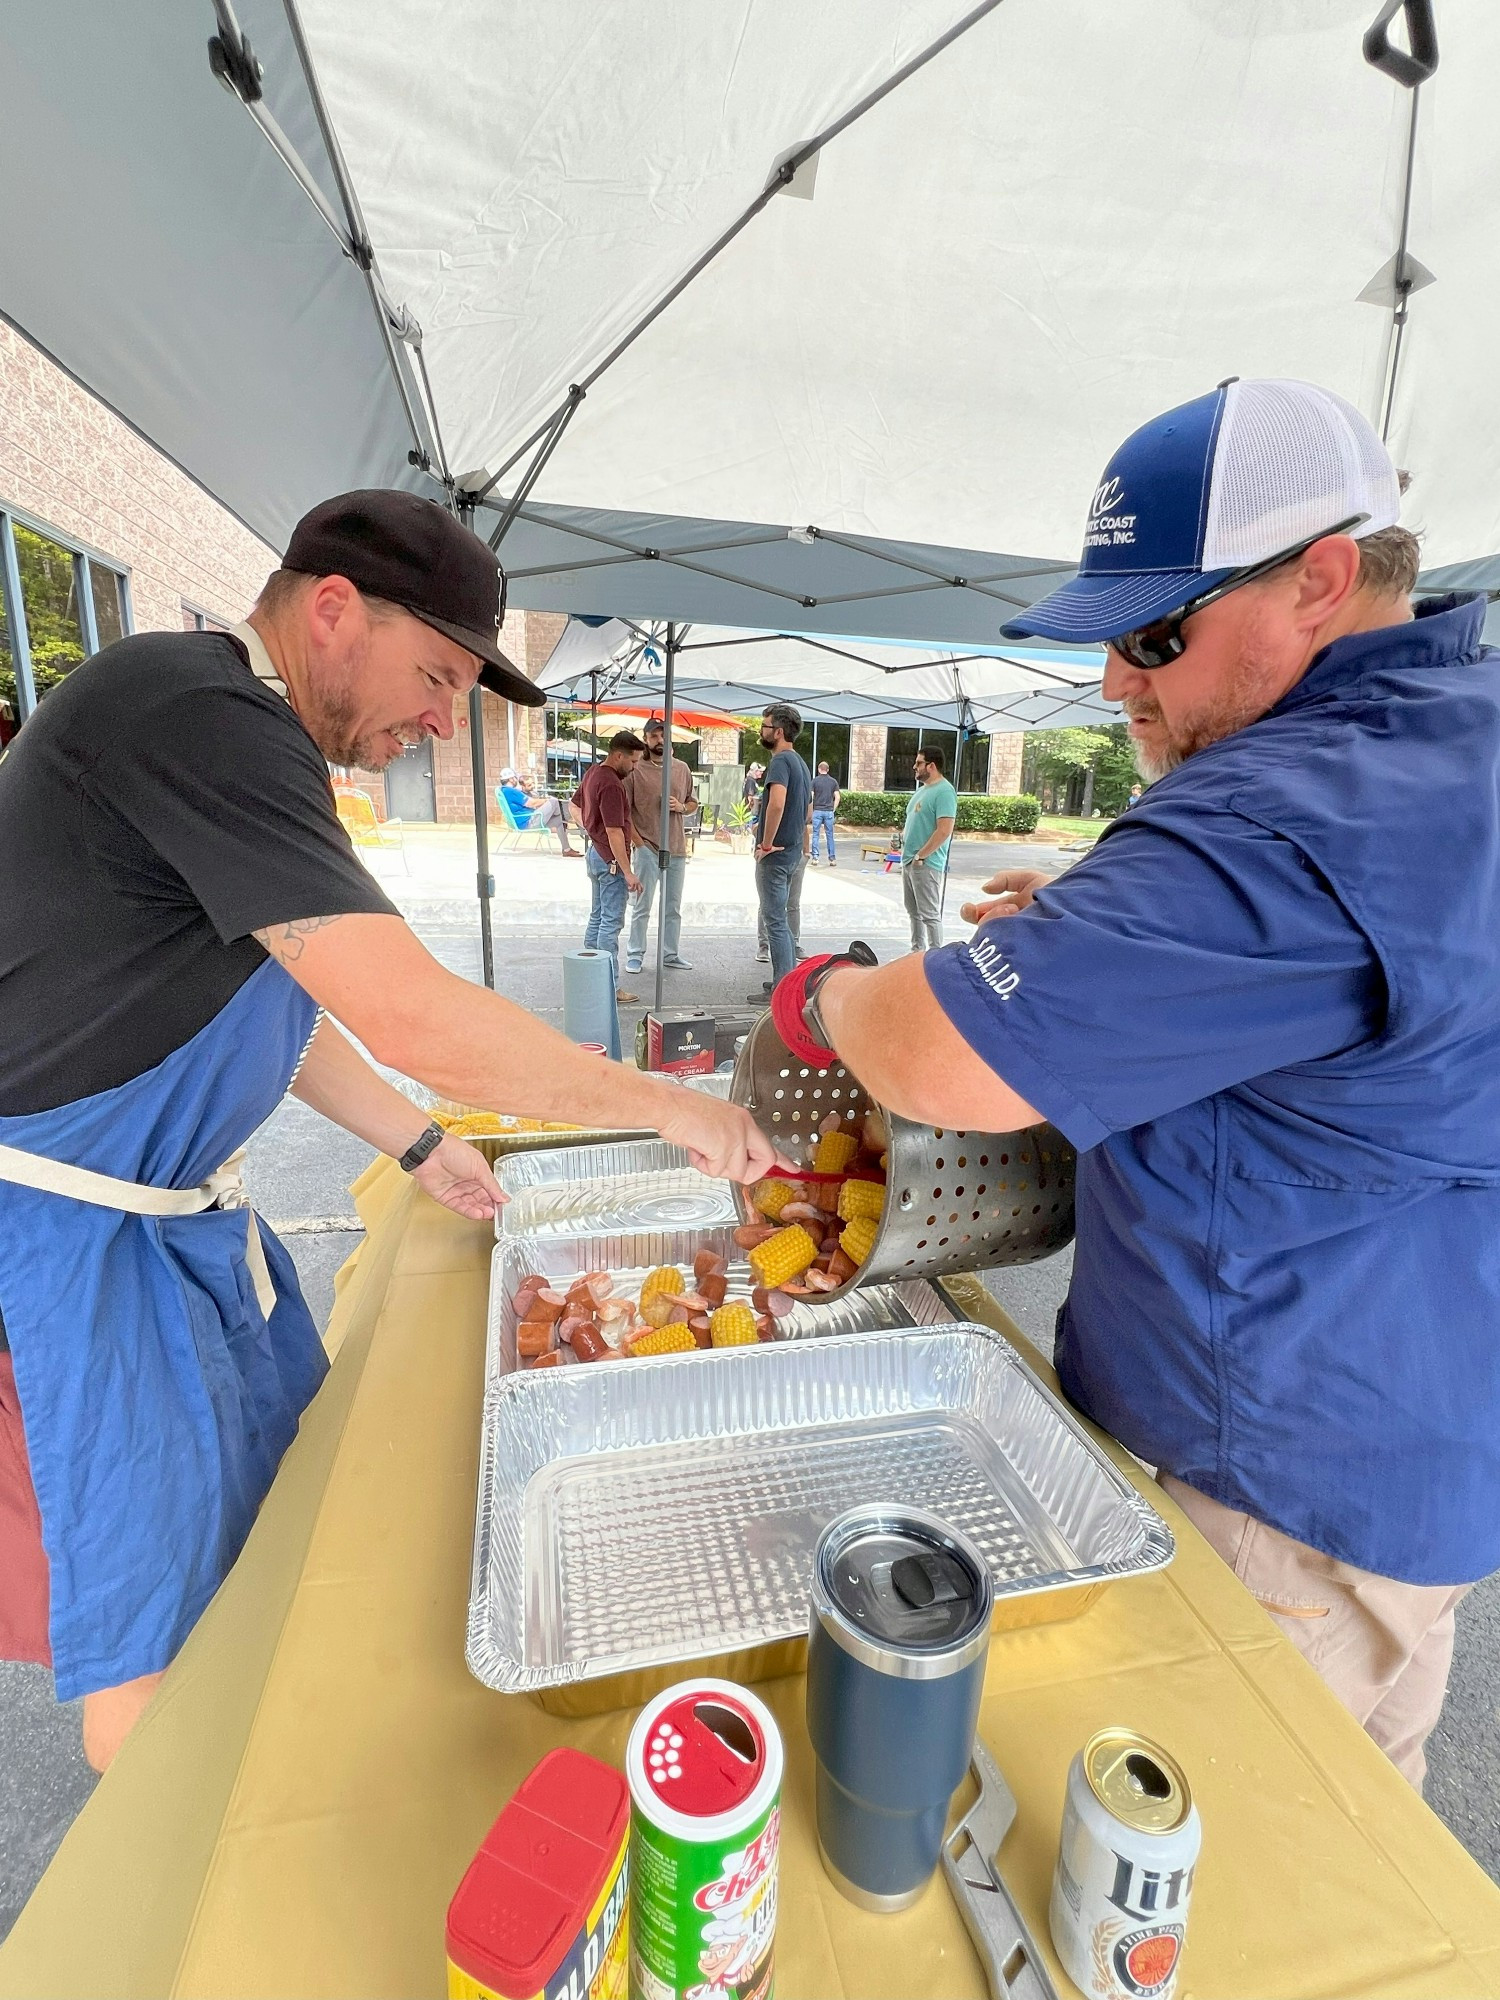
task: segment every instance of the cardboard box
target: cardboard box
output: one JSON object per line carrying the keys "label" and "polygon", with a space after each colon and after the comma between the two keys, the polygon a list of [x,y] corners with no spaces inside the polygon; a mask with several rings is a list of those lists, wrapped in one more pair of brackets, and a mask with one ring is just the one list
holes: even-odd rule
{"label": "cardboard box", "polygon": [[665,1009],[661,1013],[651,1012],[646,1016],[647,1038],[647,1069],[681,1076],[711,1073],[715,1068],[715,1018],[701,1010]]}

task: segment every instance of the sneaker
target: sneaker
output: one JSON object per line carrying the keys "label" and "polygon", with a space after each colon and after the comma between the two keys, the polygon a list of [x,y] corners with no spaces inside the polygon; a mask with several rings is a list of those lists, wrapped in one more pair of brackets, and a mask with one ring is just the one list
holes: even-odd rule
{"label": "sneaker", "polygon": [[762,963],[770,963],[769,949],[758,949],[756,955],[757,962]]}
{"label": "sneaker", "polygon": [[615,996],[617,1004],[638,1004],[638,996],[631,992],[623,990],[617,990]]}
{"label": "sneaker", "polygon": [[636,976],[642,974],[643,966],[641,960],[628,959],[626,965],[626,970],[629,975]]}
{"label": "sneaker", "polygon": [[829,858],[828,866],[832,868],[837,866],[837,862],[835,858]]}
{"label": "sneaker", "polygon": [[692,970],[693,968],[690,962],[679,957],[665,959],[664,964],[667,969],[680,970]]}

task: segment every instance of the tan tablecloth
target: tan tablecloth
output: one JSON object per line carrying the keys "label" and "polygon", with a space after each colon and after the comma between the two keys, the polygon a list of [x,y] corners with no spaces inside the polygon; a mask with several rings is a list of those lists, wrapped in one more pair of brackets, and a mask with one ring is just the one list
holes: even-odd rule
{"label": "tan tablecloth", "polygon": [[[166,1681],[160,1697],[73,1829],[0,1955],[0,1995],[436,1995],[442,1991],[445,1904],[489,1822],[542,1751],[564,1740],[618,1761],[632,1716],[567,1721],[476,1686],[463,1667],[489,1235],[442,1212],[392,1170],[376,1168],[357,1191],[370,1237],[343,1277],[330,1340],[342,1349],[241,1560]],[[1179,1558],[1164,1575],[1114,1586],[1076,1622],[1007,1635],[993,1644],[980,1726],[1020,1802],[1001,1860],[1041,1940],[1067,1764],[1093,1729],[1123,1722],[1163,1741],[1186,1766],[1202,1811],[1204,1840],[1181,1996],[1500,1995],[1500,1893],[1421,1804],[1170,1504],[1152,1494],[1179,1536]],[[982,1971],[940,1880],[907,1915],[873,1919],[839,1899],[817,1863],[800,1679],[762,1684],[788,1747],[777,1984],[783,2000],[982,1995]],[[962,1300],[978,1316],[977,1285]]]}

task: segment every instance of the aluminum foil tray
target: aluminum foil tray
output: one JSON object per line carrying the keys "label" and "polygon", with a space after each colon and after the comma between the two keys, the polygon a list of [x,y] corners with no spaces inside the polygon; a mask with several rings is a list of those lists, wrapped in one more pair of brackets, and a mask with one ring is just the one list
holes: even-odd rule
{"label": "aluminum foil tray", "polygon": [[[756,1282],[743,1253],[732,1240],[736,1219],[732,1213],[720,1224],[699,1228],[633,1228],[628,1230],[552,1231],[545,1228],[532,1233],[503,1233],[492,1254],[486,1367],[490,1383],[516,1372],[514,1295],[523,1277],[537,1272],[566,1286],[581,1273],[604,1269],[616,1278],[622,1293],[636,1288],[653,1267],[675,1263],[690,1272],[695,1252],[707,1248],[728,1258],[728,1298],[749,1298]],[[916,1280],[866,1289],[820,1303],[802,1302],[777,1324],[781,1342],[877,1329],[922,1325],[951,1318],[951,1310],[931,1285]],[[645,1363],[634,1359],[589,1363],[584,1370],[633,1370]],[[564,1350],[567,1370],[546,1369],[523,1379],[536,1382],[555,1372],[573,1372],[572,1356]]]}
{"label": "aluminum foil tray", "polygon": [[497,1164],[497,1178],[511,1199],[496,1216],[496,1236],[702,1227],[739,1221],[737,1192],[732,1182],[707,1178],[692,1167],[686,1150],[655,1139],[580,1146],[562,1145],[505,1159]]}
{"label": "aluminum foil tray", "polygon": [[539,1694],[706,1657],[764,1654],[806,1633],[811,1556],[823,1525],[850,1504],[884,1500],[928,1506],[971,1536],[989,1559],[1001,1622],[1006,1607],[1162,1567],[1174,1553],[1167,1527],[1001,1337],[972,1324],[946,1323],[682,1356],[554,1369],[492,1382],[486,1392],[467,1655],[474,1676],[496,1690]]}

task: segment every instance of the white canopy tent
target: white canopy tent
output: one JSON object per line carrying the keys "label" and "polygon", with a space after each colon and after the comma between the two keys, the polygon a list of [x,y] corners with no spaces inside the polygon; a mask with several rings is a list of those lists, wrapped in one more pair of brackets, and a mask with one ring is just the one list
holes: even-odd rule
{"label": "white canopy tent", "polygon": [[[663,555],[651,529],[691,517],[779,538],[808,524],[827,534],[1040,567],[1039,588],[1075,551],[1084,505],[1104,457],[1153,412],[1233,372],[1307,375],[1346,394],[1389,430],[1434,567],[1483,562],[1500,583],[1500,382],[1488,349],[1500,282],[1488,191],[1500,182],[1492,99],[1500,16],[1489,0],[1406,0],[1407,13],[1436,9],[1441,65],[1414,93],[1364,60],[1360,36],[1380,0],[662,0],[647,10],[593,0],[61,0],[10,12],[0,68],[8,198],[0,208],[3,311],[277,546],[300,509],[342,484],[440,480],[484,467],[485,510],[507,509],[531,470],[537,432],[552,449],[507,534],[509,567],[539,574],[516,600],[573,604],[556,540],[623,526],[657,553],[617,564],[608,609],[644,616],[711,616],[705,604],[643,602],[636,587]],[[217,24],[220,64],[280,142],[305,186],[212,82],[203,44]],[[953,632],[888,631],[881,616],[810,628],[954,639]]]}
{"label": "white canopy tent", "polygon": [[[1097,653],[1011,649],[1007,655],[884,646],[853,640],[828,640],[787,633],[755,634],[722,627],[672,627],[676,654],[673,699],[680,708],[710,707],[737,715],[757,715],[770,701],[789,700],[810,720],[933,728],[983,734],[1037,727],[1102,726],[1119,720],[1118,711],[1098,697],[1101,658]],[[573,619],[538,678],[551,697],[586,701],[597,684],[600,701],[664,699],[667,629],[616,619],[594,628]]]}
{"label": "white canopy tent", "polygon": [[404,483],[445,498],[492,535],[522,606],[985,649],[1008,613],[1066,576],[1099,466],[1136,423],[1232,373],[1308,376],[1340,391],[1371,414],[1412,476],[1407,519],[1428,531],[1429,582],[1500,588],[1500,382],[1488,345],[1500,312],[1500,250],[1491,213],[1500,146],[1492,105],[1500,16],[1490,0],[964,0],[659,0],[644,10],[584,0],[237,0],[58,0],[7,12],[0,75],[6,194],[0,205],[0,312],[275,546],[307,506],[342,487]]}

